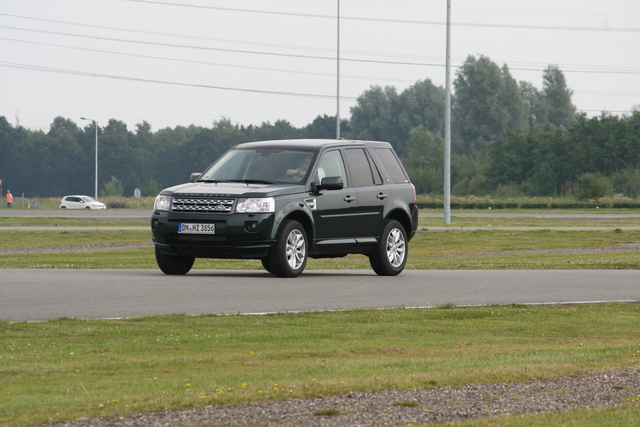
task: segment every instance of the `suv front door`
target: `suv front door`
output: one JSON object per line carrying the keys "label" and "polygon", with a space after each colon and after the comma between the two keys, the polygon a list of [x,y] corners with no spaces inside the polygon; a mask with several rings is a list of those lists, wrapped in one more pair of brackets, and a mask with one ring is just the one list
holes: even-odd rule
{"label": "suv front door", "polygon": [[351,244],[355,242],[358,217],[357,212],[357,199],[355,189],[349,185],[343,159],[340,149],[325,151],[319,159],[317,168],[314,172],[314,181],[316,185],[320,184],[323,178],[341,176],[344,185],[342,189],[336,190],[322,190],[314,194],[315,209],[312,210],[316,229],[316,242],[319,247],[335,244]]}

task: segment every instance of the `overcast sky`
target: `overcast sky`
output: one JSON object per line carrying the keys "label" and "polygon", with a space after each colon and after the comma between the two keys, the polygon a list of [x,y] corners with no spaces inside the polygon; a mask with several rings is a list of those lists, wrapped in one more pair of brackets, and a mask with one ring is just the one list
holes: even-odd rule
{"label": "overcast sky", "polygon": [[[133,132],[137,123],[147,120],[155,131],[167,127],[196,125],[209,127],[222,117],[244,126],[285,119],[297,128],[309,124],[316,116],[337,114],[337,0],[0,0],[0,114],[12,124],[46,131],[56,116],[72,119],[81,126],[89,125],[81,117],[96,119],[102,127],[112,118],[124,121]],[[500,65],[507,64],[516,81],[527,81],[541,89],[543,70],[550,64],[557,64],[564,73],[576,107],[591,116],[605,110],[617,115],[628,114],[634,106],[640,106],[640,0],[452,0],[452,78],[468,55],[484,55]],[[445,86],[446,0],[340,0],[340,115],[347,119],[357,97],[373,85],[395,86],[399,92],[419,80],[429,78],[437,85]]]}

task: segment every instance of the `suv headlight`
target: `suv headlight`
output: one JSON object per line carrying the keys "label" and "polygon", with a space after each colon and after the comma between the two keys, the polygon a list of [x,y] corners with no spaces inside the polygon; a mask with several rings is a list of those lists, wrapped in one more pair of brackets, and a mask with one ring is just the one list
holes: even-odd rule
{"label": "suv headlight", "polygon": [[154,205],[154,210],[164,211],[168,211],[170,210],[171,202],[171,196],[159,195],[158,195],[155,200]]}
{"label": "suv headlight", "polygon": [[275,213],[275,198],[249,198],[247,199],[239,199],[236,208],[237,213]]}

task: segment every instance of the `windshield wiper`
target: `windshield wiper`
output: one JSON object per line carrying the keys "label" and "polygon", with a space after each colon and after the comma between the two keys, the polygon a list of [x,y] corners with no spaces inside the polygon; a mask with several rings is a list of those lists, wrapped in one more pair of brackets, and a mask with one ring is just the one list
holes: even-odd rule
{"label": "windshield wiper", "polygon": [[207,179],[203,180],[198,180],[195,182],[208,183],[234,183],[257,184],[272,184],[274,183],[269,181],[263,180],[252,179],[240,180],[220,180],[210,179]]}
{"label": "windshield wiper", "polygon": [[195,182],[210,183],[219,183],[230,182],[232,181],[224,180],[218,180],[210,179],[207,179],[203,180],[198,180]]}
{"label": "windshield wiper", "polygon": [[251,179],[248,179],[244,180],[230,180],[227,182],[233,182],[251,184],[270,184],[274,183],[269,181],[263,180]]}

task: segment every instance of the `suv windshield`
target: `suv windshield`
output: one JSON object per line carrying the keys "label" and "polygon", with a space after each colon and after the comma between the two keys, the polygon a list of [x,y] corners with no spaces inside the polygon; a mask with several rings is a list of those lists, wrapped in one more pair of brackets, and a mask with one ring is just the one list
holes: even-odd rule
{"label": "suv windshield", "polygon": [[303,181],[306,177],[314,152],[309,151],[274,148],[254,148],[250,149],[234,149],[227,152],[202,174],[198,180],[206,182],[236,182],[259,183],[295,183]]}

